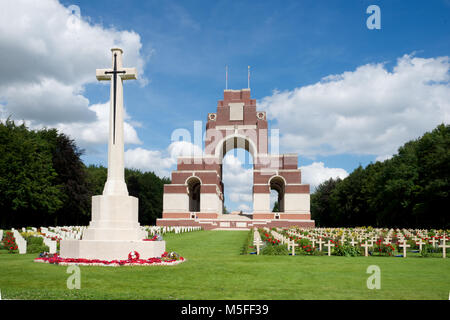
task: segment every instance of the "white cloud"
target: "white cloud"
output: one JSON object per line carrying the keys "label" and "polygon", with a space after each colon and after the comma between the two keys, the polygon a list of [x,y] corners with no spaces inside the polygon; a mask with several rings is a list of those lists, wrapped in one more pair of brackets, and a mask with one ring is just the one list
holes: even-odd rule
{"label": "white cloud", "polygon": [[[0,118],[10,117],[16,120],[25,120],[35,127],[50,125],[61,129],[76,138],[88,143],[104,142],[105,133],[100,109],[101,105],[90,105],[89,100],[83,95],[85,84],[96,83],[95,69],[111,67],[111,53],[109,49],[113,47],[121,47],[124,51],[124,66],[137,67],[141,84],[147,83],[143,73],[145,61],[140,52],[142,46],[139,35],[132,31],[118,31],[112,27],[106,28],[100,25],[92,25],[83,15],[82,7],[80,20],[56,0],[27,1],[23,0],[8,0],[2,2],[2,9],[0,13],[0,57],[2,73],[7,76],[0,77]],[[125,126],[126,138],[130,144],[139,142],[131,120]],[[95,132],[94,136],[89,136],[89,132]]]}
{"label": "white cloud", "polygon": [[239,205],[237,210],[242,211],[248,213],[248,212],[252,212],[252,209],[250,208],[251,207],[245,204],[241,204]]}
{"label": "white cloud", "polygon": [[300,167],[302,178],[302,184],[310,184],[311,192],[314,192],[315,188],[320,184],[325,181],[331,178],[335,179],[339,177],[339,178],[343,179],[348,176],[347,171],[341,168],[331,168],[325,167],[323,162],[313,162],[312,164],[305,166]]}
{"label": "white cloud", "polygon": [[[103,144],[108,144],[109,124],[109,115],[110,103],[108,102],[103,104],[96,104],[89,107],[89,108],[95,115],[95,121],[91,122],[75,122],[67,124],[63,123],[59,123],[55,127],[73,138],[81,145],[88,148],[90,145]],[[128,121],[124,121],[124,142],[127,144],[142,144],[135,129]],[[125,119],[129,118],[125,112]],[[136,126],[140,125],[137,123],[132,123]]]}
{"label": "white cloud", "polygon": [[175,170],[177,162],[177,158],[181,156],[201,155],[202,151],[199,147],[189,142],[183,141],[176,141],[171,143],[165,151],[154,150],[150,150],[138,147],[139,148],[129,149],[125,151],[125,166],[129,168],[139,169],[145,171],[153,171],[157,175],[161,177],[170,177],[171,170]]}
{"label": "white cloud", "polygon": [[386,157],[395,153],[399,147],[407,141],[418,137],[443,122],[448,123],[450,119],[450,95],[449,76],[450,64],[449,57],[441,57],[424,59],[405,54],[397,62],[392,71],[388,71],[385,64],[368,64],[351,71],[336,75],[331,75],[314,84],[282,92],[275,91],[272,96],[265,97],[259,103],[260,107],[268,112],[268,117],[278,120],[281,135],[279,144],[287,149],[298,152],[313,159],[316,155],[325,155],[349,153],[354,154],[365,154]]}
{"label": "white cloud", "polygon": [[226,202],[228,199],[231,203],[232,207],[228,208],[230,210],[236,209],[246,211],[250,211],[250,209],[239,209],[239,205],[244,205],[250,208],[254,205],[252,204],[253,198],[253,169],[249,168],[247,169],[242,166],[243,162],[237,157],[231,154],[227,154],[223,160],[223,177],[224,189],[226,197]]}

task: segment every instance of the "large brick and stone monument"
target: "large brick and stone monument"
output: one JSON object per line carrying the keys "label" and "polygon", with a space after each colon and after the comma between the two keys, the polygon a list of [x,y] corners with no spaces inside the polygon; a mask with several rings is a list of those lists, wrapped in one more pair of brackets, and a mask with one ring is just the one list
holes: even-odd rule
{"label": "large brick and stone monument", "polygon": [[[206,126],[206,138],[203,156],[179,157],[177,163],[177,170],[172,172],[171,183],[164,186],[163,217],[157,220],[157,225],[175,226],[198,225],[206,229],[227,228],[238,228],[285,226],[314,227],[314,221],[310,219],[310,189],[308,184],[302,184],[301,172],[298,168],[298,154],[269,154],[268,145],[268,124],[265,113],[257,110],[255,99],[251,99],[249,88],[240,90],[224,90],[224,98],[218,102],[216,113],[209,113]],[[243,148],[251,154],[253,159],[253,213],[252,217],[223,214],[224,200],[224,185],[222,181],[222,161],[225,154],[234,148]],[[270,193],[272,189],[278,192],[279,212],[272,212],[270,205]]]}
{"label": "large brick and stone monument", "polygon": [[138,74],[135,68],[122,68],[122,50],[118,48],[112,48],[112,69],[96,69],[96,79],[111,81],[109,141],[108,146],[108,169],[107,180],[104,187],[103,194],[92,197],[92,219],[89,226],[84,232],[82,240],[63,240],[60,244],[60,254],[61,258],[112,260],[126,260],[131,252],[135,251],[139,253],[141,260],[161,256],[165,250],[165,241],[143,241],[146,237],[146,232],[142,230],[138,221],[138,199],[129,195],[124,177],[124,133],[123,126],[124,120],[123,97],[123,80],[136,79]]}

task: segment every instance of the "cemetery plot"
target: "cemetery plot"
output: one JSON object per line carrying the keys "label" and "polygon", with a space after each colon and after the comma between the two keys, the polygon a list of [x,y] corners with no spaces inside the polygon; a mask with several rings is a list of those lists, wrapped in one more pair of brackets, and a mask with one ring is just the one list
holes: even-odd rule
{"label": "cemetery plot", "polygon": [[262,243],[257,249],[257,254],[282,255],[303,255],[368,256],[415,257],[439,257],[446,258],[450,246],[448,232],[444,230],[404,229],[362,228],[301,228],[294,227],[290,228],[261,228],[254,232],[254,239],[261,239]]}
{"label": "cemetery plot", "polygon": [[[40,254],[34,261],[39,262],[57,263],[63,265],[73,263],[91,265],[109,265],[113,266],[135,264],[157,264],[164,265],[170,263],[181,262],[185,259],[175,252],[166,253],[162,257],[158,258],[142,260],[135,256],[130,257],[126,260],[105,261],[97,259],[62,259],[59,255],[60,240],[72,239],[81,240],[86,227],[84,226],[63,226],[61,227],[43,227],[37,228],[33,227],[21,228],[17,230],[13,228],[10,230],[0,230],[0,253],[14,253],[18,254],[33,253]],[[146,231],[147,237],[144,241],[162,241],[165,234],[179,234],[202,230],[202,228],[197,226],[141,226],[142,230]]]}

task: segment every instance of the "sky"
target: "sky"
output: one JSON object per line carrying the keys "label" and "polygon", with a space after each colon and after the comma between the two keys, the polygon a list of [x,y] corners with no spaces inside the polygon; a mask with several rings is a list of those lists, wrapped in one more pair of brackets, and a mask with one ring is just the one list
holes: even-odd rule
{"label": "sky", "polygon": [[[450,0],[416,1],[394,0],[215,1],[26,0],[0,0],[0,118],[24,121],[32,128],[53,127],[70,136],[84,152],[82,159],[86,164],[107,165],[107,147],[110,83],[97,82],[94,69],[111,67],[111,47],[123,48],[124,67],[137,67],[139,80],[126,81],[124,86],[125,126],[125,166],[168,176],[175,169],[177,156],[202,152],[202,141],[175,141],[178,130],[187,130],[194,138],[194,126],[204,129],[207,113],[214,112],[225,88],[225,65],[229,71],[228,88],[235,89],[247,88],[247,65],[251,68],[251,97],[257,100],[257,109],[268,112],[269,128],[279,132],[279,152],[298,153],[303,182],[315,187],[331,177],[345,177],[357,167],[390,158],[401,145],[450,120]],[[225,204],[229,210],[252,211],[252,171],[248,153],[239,150],[227,154],[224,161]],[[369,29],[367,21],[374,13],[366,11],[371,4],[380,8],[380,29]]]}

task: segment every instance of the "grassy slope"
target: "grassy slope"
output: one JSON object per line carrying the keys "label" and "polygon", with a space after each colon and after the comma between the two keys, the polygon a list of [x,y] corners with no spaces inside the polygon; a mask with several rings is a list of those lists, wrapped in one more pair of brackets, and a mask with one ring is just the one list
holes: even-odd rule
{"label": "grassy slope", "polygon": [[[66,271],[67,267],[33,262],[34,254],[21,255],[0,254],[0,287],[2,298],[25,299],[281,299],[448,299],[450,288],[450,260],[439,258],[350,257],[306,256],[273,256],[239,255],[246,232],[236,231],[203,231],[177,235],[166,235],[167,251],[176,251],[189,260],[177,266],[149,267],[81,267],[81,290],[68,290],[65,285],[69,275]],[[365,282],[369,276],[366,272],[367,266],[375,264],[381,268],[381,290],[368,290]]]}

